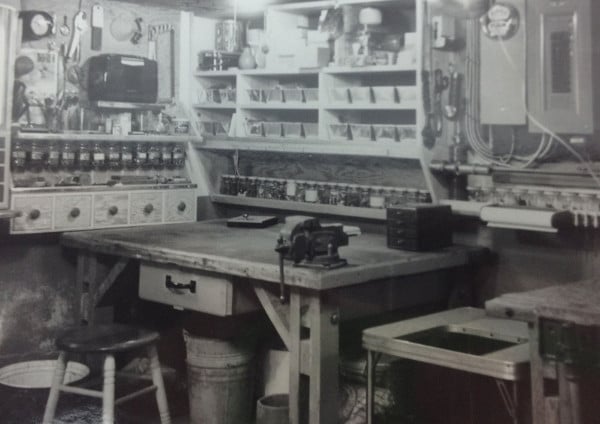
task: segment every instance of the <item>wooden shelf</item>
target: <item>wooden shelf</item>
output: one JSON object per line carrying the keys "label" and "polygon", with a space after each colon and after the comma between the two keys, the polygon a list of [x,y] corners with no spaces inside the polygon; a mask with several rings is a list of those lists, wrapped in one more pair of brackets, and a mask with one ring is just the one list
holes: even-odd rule
{"label": "wooden shelf", "polygon": [[283,102],[271,102],[267,103],[251,102],[240,104],[240,108],[250,110],[252,109],[259,110],[318,110],[318,103],[298,103],[291,102],[287,103]]}
{"label": "wooden shelf", "polygon": [[315,68],[307,69],[297,68],[293,69],[285,68],[278,69],[270,68],[268,69],[264,69],[244,70],[240,71],[240,75],[255,76],[265,76],[306,75],[317,75],[322,70],[319,68]]}
{"label": "wooden shelf", "polygon": [[239,69],[227,69],[229,70],[224,70],[216,71],[218,70],[208,71],[197,71],[194,75],[197,77],[226,77],[231,78],[229,77],[234,77],[239,73]]}
{"label": "wooden shelf", "polygon": [[167,106],[163,104],[147,103],[135,103],[123,102],[101,101],[90,102],[91,106],[96,108],[103,109],[111,109],[134,110],[140,110],[138,111],[150,110],[159,111],[164,109]]}
{"label": "wooden shelf", "polygon": [[27,140],[56,141],[96,141],[129,142],[185,142],[199,139],[194,135],[157,135],[159,134],[129,135],[120,136],[103,133],[86,133],[76,132],[54,133],[42,133],[38,132],[24,133],[20,132],[17,136],[18,139]]}
{"label": "wooden shelf", "polygon": [[417,105],[413,102],[404,102],[395,104],[391,103],[385,104],[371,104],[367,103],[359,104],[332,103],[324,106],[324,109],[329,110],[417,110]]}
{"label": "wooden shelf", "polygon": [[384,65],[379,65],[377,66],[351,67],[343,67],[335,66],[323,68],[322,72],[328,74],[349,74],[382,73],[405,72],[416,72],[416,66],[405,67]]}
{"label": "wooden shelf", "polygon": [[386,213],[385,209],[364,208],[334,205],[277,200],[225,195],[218,195],[211,195],[212,202],[220,204],[279,210],[291,210],[305,213],[331,215],[356,218],[368,219],[382,221],[386,220]]}
{"label": "wooden shelf", "polygon": [[235,103],[198,103],[200,104],[195,104],[192,106],[196,109],[213,109],[229,110],[233,110],[237,109]]}
{"label": "wooden shelf", "polygon": [[236,150],[315,154],[342,155],[378,157],[389,157],[415,160],[419,159],[419,150],[416,142],[397,142],[393,143],[379,142],[343,142],[323,140],[315,140],[284,138],[277,139],[269,138],[238,138],[212,137],[202,142],[194,143],[195,148],[210,150]]}

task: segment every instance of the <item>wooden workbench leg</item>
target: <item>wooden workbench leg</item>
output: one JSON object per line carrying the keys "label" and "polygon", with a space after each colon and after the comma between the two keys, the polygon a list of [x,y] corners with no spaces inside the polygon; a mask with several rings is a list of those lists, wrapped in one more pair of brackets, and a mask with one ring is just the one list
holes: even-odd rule
{"label": "wooden workbench leg", "polygon": [[77,262],[75,299],[76,311],[76,319],[78,323],[86,325],[89,324],[90,316],[90,309],[91,305],[90,300],[90,289],[96,277],[96,261],[95,256],[86,251],[80,250],[78,253]]}
{"label": "wooden workbench leg", "polygon": [[301,330],[301,303],[302,297],[298,288],[294,287],[290,287],[289,312],[289,394],[289,418],[290,424],[300,424],[300,392],[301,350],[301,342],[300,338]]}
{"label": "wooden workbench leg", "polygon": [[374,357],[373,359],[374,354],[372,350],[367,350],[367,385],[366,402],[366,406],[367,424],[372,424],[373,420],[374,394],[374,381],[375,373]]}
{"label": "wooden workbench leg", "polygon": [[309,296],[308,318],[310,323],[310,355],[309,414],[309,424],[328,424],[337,422],[339,397],[339,324],[339,313],[337,308],[325,302],[321,293],[314,293]]}
{"label": "wooden workbench leg", "polygon": [[545,409],[544,379],[543,362],[539,352],[539,327],[538,322],[529,323],[529,327],[530,361],[531,383],[532,422],[534,424],[546,424]]}

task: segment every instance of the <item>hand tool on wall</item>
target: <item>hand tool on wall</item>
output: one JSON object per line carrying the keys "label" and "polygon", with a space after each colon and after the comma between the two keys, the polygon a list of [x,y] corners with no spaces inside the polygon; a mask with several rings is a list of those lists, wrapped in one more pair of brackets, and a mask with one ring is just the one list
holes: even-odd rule
{"label": "hand tool on wall", "polygon": [[96,51],[101,50],[102,46],[102,32],[104,25],[104,10],[102,6],[96,3],[92,8],[92,15],[91,24],[92,28],[91,33],[91,49]]}
{"label": "hand tool on wall", "polygon": [[80,10],[75,16],[74,23],[74,29],[67,55],[65,59],[68,60],[79,60],[80,50],[81,35],[86,32],[88,28],[88,24],[87,17],[86,13]]}

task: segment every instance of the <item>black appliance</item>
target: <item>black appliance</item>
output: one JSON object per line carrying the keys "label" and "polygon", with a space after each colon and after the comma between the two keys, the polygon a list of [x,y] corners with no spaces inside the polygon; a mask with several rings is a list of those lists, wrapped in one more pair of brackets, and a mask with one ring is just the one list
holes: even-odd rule
{"label": "black appliance", "polygon": [[387,209],[387,247],[412,251],[423,251],[439,249],[452,245],[452,216],[451,207],[447,205],[441,205],[407,204],[409,205],[395,206]]}
{"label": "black appliance", "polygon": [[114,54],[104,54],[89,58],[88,66],[88,97],[90,101],[107,101],[141,103],[153,103],[157,102],[158,86],[158,71],[157,62],[143,57]]}

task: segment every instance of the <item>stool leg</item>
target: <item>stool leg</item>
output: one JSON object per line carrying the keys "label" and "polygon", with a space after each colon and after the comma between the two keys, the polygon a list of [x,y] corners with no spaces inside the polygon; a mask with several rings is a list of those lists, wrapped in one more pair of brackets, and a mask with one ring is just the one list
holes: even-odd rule
{"label": "stool leg", "polygon": [[374,395],[374,364],[373,351],[369,350],[367,352],[367,377],[366,410],[366,418],[367,424],[373,424],[373,411],[374,403],[373,399]]}
{"label": "stool leg", "polygon": [[114,356],[111,354],[107,354],[104,361],[103,382],[103,392],[102,403],[103,407],[102,411],[102,424],[114,424],[115,389],[115,369],[116,369]]}
{"label": "stool leg", "polygon": [[52,424],[54,417],[60,393],[60,387],[63,383],[66,370],[67,356],[66,352],[60,352],[54,372],[52,383],[46,405],[43,420],[43,424]]}
{"label": "stool leg", "polygon": [[149,357],[153,383],[156,387],[156,400],[160,416],[161,424],[170,424],[171,422],[165,389],[156,347],[157,346],[153,345],[148,348],[148,355]]}

